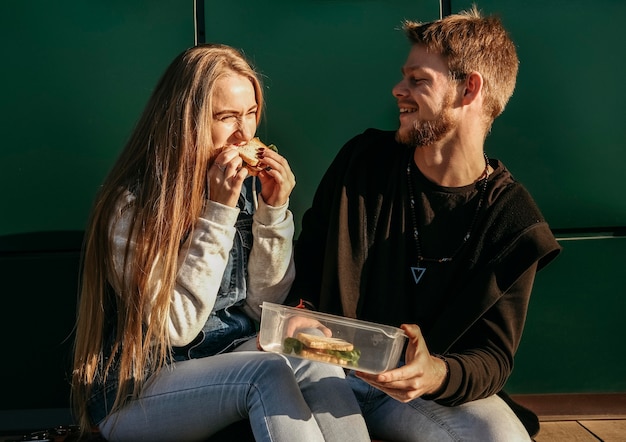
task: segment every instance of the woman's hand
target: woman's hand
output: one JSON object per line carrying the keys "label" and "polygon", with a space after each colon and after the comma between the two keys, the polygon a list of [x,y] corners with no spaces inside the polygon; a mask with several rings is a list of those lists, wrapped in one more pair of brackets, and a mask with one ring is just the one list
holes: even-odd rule
{"label": "woman's hand", "polygon": [[[301,332],[328,337],[332,337],[332,331],[317,320],[302,316],[292,316],[288,320],[285,337],[294,337],[297,333]],[[265,351],[260,344],[260,333],[258,333],[256,341],[257,349],[261,351]]]}
{"label": "woman's hand", "polygon": [[261,184],[261,195],[263,199],[268,205],[276,207],[284,205],[288,200],[291,193],[295,186],[295,177],[286,159],[276,152],[267,148],[260,151],[258,156],[260,161],[266,168],[258,174]]}
{"label": "woman's hand", "polygon": [[237,205],[243,182],[248,175],[247,169],[243,167],[243,163],[235,147],[225,149],[217,156],[207,172],[207,183],[209,191],[209,199],[222,204],[233,207]]}
{"label": "woman's hand", "polygon": [[304,316],[294,316],[289,318],[286,328],[286,332],[285,336],[294,337],[299,332],[304,332],[312,334],[319,334],[328,337],[332,337],[332,331],[327,327],[317,320],[315,319]]}
{"label": "woman's hand", "polygon": [[405,325],[401,326],[409,338],[409,342],[406,352],[406,365],[378,374],[372,374],[357,372],[357,376],[373,386],[383,391],[400,402],[408,402],[425,394],[430,394],[439,390],[447,380],[447,369],[444,361],[430,354],[420,329],[417,325]]}

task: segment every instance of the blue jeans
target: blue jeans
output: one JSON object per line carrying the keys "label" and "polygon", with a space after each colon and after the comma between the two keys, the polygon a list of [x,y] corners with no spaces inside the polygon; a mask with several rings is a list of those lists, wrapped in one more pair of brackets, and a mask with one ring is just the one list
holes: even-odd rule
{"label": "blue jeans", "polygon": [[243,419],[249,419],[256,440],[269,442],[320,441],[363,442],[369,439],[363,418],[341,368],[326,364],[312,362],[259,351],[242,351],[254,347],[254,338],[236,351],[204,358],[176,362],[150,378],[139,398],[104,420],[99,426],[102,435],[109,441],[168,441],[201,441],[230,424]]}
{"label": "blue jeans", "polygon": [[497,395],[452,407],[442,406],[431,400],[416,399],[408,403],[401,403],[349,373],[347,378],[361,406],[363,415],[373,438],[397,442],[416,442],[420,441],[435,442],[461,441],[466,442],[515,442],[522,441],[527,442],[531,440],[525,428],[509,406]]}

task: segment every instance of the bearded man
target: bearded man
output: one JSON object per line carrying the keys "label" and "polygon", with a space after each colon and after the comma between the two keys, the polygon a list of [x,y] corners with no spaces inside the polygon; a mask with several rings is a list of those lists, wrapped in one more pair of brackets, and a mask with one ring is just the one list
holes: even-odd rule
{"label": "bearded man", "polygon": [[404,29],[412,45],[393,91],[399,107],[399,127],[396,132],[370,129],[352,139],[342,148],[320,182],[310,209],[305,213],[295,252],[297,275],[288,302],[303,300],[318,310],[374,322],[402,327],[409,339],[405,355],[398,367],[380,374],[350,373],[348,379],[360,404],[372,438],[390,441],[528,441],[539,429],[536,415],[511,401],[503,389],[512,371],[514,357],[521,339],[535,275],[559,253],[560,248],[542,214],[526,189],[514,178],[501,161],[487,156],[483,144],[495,118],[501,114],[514,90],[518,68],[516,49],[498,17],[483,17],[476,8],[429,23],[404,22]]}

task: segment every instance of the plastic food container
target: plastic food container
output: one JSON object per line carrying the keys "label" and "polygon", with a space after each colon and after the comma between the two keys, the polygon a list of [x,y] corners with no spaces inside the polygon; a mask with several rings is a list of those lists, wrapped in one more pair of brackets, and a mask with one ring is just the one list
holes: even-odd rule
{"label": "plastic food container", "polygon": [[[396,367],[403,350],[406,336],[402,330],[395,327],[333,315],[264,302],[262,306],[262,312],[259,339],[260,346],[266,351],[318,361],[370,373],[379,373]],[[332,335],[331,343],[316,337]],[[347,343],[352,344],[353,348],[343,347]]]}

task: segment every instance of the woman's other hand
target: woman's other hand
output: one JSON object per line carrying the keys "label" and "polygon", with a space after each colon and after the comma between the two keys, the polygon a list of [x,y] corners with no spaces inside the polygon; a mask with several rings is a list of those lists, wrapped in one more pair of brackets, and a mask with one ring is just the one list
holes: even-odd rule
{"label": "woman's other hand", "polygon": [[295,186],[295,176],[292,171],[287,160],[278,153],[270,149],[263,149],[259,153],[259,160],[266,168],[258,174],[261,184],[261,195],[263,199],[268,205],[276,207],[281,206],[287,203],[291,193]]}
{"label": "woman's other hand", "polygon": [[291,337],[295,337],[298,332],[302,332],[312,334],[319,334],[328,337],[332,337],[332,331],[322,323],[315,319],[304,316],[293,316],[289,318],[286,328],[286,336]]}

